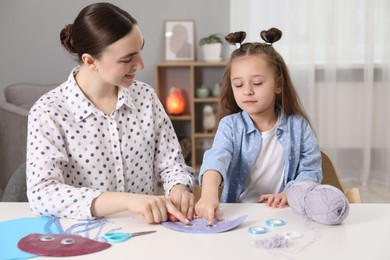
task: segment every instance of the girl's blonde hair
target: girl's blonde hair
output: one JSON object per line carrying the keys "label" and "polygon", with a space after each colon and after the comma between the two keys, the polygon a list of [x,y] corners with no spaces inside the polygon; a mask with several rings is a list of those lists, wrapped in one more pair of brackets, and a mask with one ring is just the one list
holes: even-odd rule
{"label": "girl's blonde hair", "polygon": [[225,38],[229,44],[237,45],[237,49],[232,53],[224,74],[221,91],[221,98],[219,114],[219,120],[225,116],[242,111],[237,104],[234,98],[230,77],[231,75],[231,64],[235,58],[252,55],[257,55],[263,57],[274,73],[276,81],[276,84],[281,84],[282,88],[282,92],[276,96],[275,109],[279,108],[287,115],[291,115],[295,114],[300,115],[306,119],[310,123],[309,119],[301,104],[300,100],[292,81],[287,67],[282,57],[274,48],[272,44],[280,39],[283,33],[277,28],[273,28],[261,32],[260,34],[265,43],[253,42],[241,44],[246,35],[245,32],[237,32],[229,34]]}

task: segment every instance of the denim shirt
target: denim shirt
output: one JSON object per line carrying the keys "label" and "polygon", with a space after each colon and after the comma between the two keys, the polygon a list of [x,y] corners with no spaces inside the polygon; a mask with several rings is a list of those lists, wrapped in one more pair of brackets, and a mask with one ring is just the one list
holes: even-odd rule
{"label": "denim shirt", "polygon": [[[240,195],[244,189],[249,175],[262,146],[262,136],[253,123],[248,113],[244,112],[240,112],[224,117],[220,122],[214,140],[212,148],[205,152],[199,176],[200,185],[202,185],[202,177],[205,171],[210,170],[216,170],[221,174],[222,180],[221,186],[224,186],[221,202],[233,203],[238,201]],[[306,181],[313,181],[319,183],[322,181],[321,155],[317,140],[309,124],[302,116],[296,115],[287,116],[282,112],[279,111],[279,119],[277,125],[276,135],[278,140],[284,149],[284,180],[282,189],[287,188],[295,182]]]}

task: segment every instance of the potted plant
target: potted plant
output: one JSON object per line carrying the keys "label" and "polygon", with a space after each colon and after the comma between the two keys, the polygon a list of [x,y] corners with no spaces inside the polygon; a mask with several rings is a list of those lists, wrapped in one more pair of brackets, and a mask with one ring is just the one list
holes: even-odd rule
{"label": "potted plant", "polygon": [[219,61],[221,60],[222,46],[223,41],[221,37],[217,34],[211,34],[210,36],[204,37],[200,39],[199,44],[200,45],[202,49],[203,55],[205,61]]}

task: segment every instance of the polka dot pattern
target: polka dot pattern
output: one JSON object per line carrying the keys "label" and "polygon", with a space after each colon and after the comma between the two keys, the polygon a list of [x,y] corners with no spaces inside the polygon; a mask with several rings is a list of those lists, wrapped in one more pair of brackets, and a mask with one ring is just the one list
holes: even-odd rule
{"label": "polka dot pattern", "polygon": [[90,209],[92,200],[104,192],[113,191],[148,194],[154,194],[158,180],[162,182],[167,192],[176,184],[184,184],[192,189],[193,181],[193,169],[185,165],[178,141],[170,120],[152,88],[144,83],[136,81],[130,88],[119,88],[117,107],[110,115],[106,115],[92,104],[78,87],[72,72],[67,81],[52,91],[42,96],[31,109],[28,118],[27,175],[28,198],[33,212],[44,215],[85,219],[92,219]]}
{"label": "polka dot pattern", "polygon": [[[206,151],[204,155],[199,177],[200,182],[205,171],[212,169],[220,172],[223,180],[221,186],[224,186],[221,201],[231,203],[237,202],[246,185],[247,180],[261,147],[262,139],[261,133],[255,127],[249,115],[245,111],[224,117],[220,122],[215,136],[212,148]],[[285,173],[283,186],[287,188],[297,181],[312,181],[320,183],[322,179],[321,158],[319,146],[315,136],[307,121],[302,117],[297,115],[287,116],[283,113],[279,112],[280,119],[278,122],[276,133],[277,138],[284,150]]]}

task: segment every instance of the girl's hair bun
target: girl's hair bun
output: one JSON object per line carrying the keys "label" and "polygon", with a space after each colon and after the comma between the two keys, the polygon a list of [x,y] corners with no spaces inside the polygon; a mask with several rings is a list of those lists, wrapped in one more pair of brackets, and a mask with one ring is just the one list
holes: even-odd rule
{"label": "girl's hair bun", "polygon": [[279,29],[272,27],[274,28],[267,29],[269,30],[264,30],[260,32],[260,36],[266,43],[271,45],[275,42],[276,42],[281,39],[282,33]]}
{"label": "girl's hair bun", "polygon": [[225,39],[228,43],[233,45],[240,44],[243,42],[246,36],[246,33],[243,31],[238,31],[240,32],[229,33],[225,38]]}

